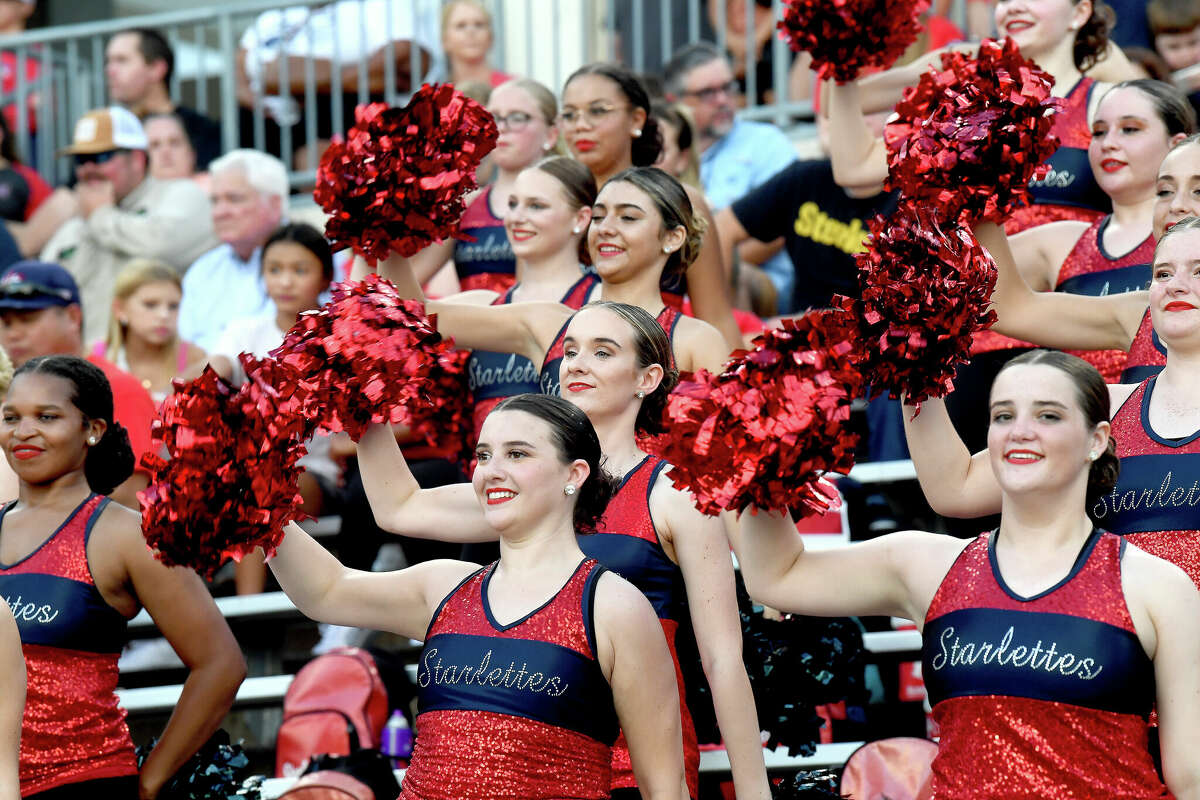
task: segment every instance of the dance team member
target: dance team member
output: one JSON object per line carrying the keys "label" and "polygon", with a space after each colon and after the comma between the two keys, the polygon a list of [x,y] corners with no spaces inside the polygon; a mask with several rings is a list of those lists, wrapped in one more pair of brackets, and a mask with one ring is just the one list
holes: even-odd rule
{"label": "dance team member", "polygon": [[[562,108],[559,118],[565,141],[572,154],[591,171],[599,188],[603,189],[609,180],[633,167],[648,167],[655,164],[662,152],[663,141],[646,87],[631,71],[617,64],[593,63],[579,68],[567,80],[562,91]],[[741,333],[733,316],[720,248],[714,233],[679,275],[668,273],[661,277],[662,299],[679,310],[685,293],[690,297],[696,316],[710,323],[722,333],[730,348],[742,346]],[[711,212],[701,191],[686,186],[688,204],[706,228],[715,231]]]}
{"label": "dance team member", "polygon": [[[1088,511],[1113,488],[1119,467],[1108,420],[1108,390],[1096,369],[1070,354],[1038,350],[1017,357],[1001,370],[992,389],[987,461],[1002,499],[1000,528],[969,541],[913,530],[842,548],[809,553],[786,514],[743,514],[738,555],[751,597],[781,610],[818,615],[891,615],[917,621],[923,636],[923,672],[941,737],[930,780],[930,797],[940,800],[1087,797],[1162,798],[1169,791],[1180,800],[1200,799],[1200,671],[1200,594],[1178,567],[1152,556],[1097,526]],[[1149,753],[1147,716],[1157,701],[1165,788]],[[939,433],[949,425],[942,400],[923,402],[916,425],[934,417]],[[945,477],[917,460],[923,486]]]}
{"label": "dance team member", "polygon": [[[686,796],[680,748],[666,745],[680,740],[678,700],[672,686],[670,656],[649,603],[636,588],[583,554],[576,540],[577,530],[588,528],[605,509],[614,487],[601,468],[601,446],[585,414],[561,398],[524,394],[504,401],[486,418],[477,447],[471,490],[476,513],[500,539],[500,559],[489,566],[439,559],[395,572],[371,573],[349,570],[293,523],[269,564],[284,590],[306,616],[326,622],[385,630],[425,642],[418,669],[419,735],[401,790],[400,799],[490,800],[497,797],[546,798],[604,798],[609,797],[611,746],[620,725],[629,743],[644,798],[680,800]],[[395,446],[389,426],[376,426],[366,437],[385,437]],[[417,486],[407,474],[391,476],[412,492]]]}
{"label": "dance team member", "polygon": [[[754,700],[741,656],[741,632],[728,547],[720,518],[703,516],[665,474],[666,463],[639,448],[639,436],[663,433],[662,411],[678,375],[664,364],[670,360],[670,342],[659,324],[641,307],[603,301],[586,306],[571,317],[565,332],[561,372],[565,398],[588,414],[600,439],[606,471],[620,480],[619,488],[596,527],[598,533],[579,537],[582,550],[641,589],[654,607],[674,657],[678,628],[690,620],[731,764],[738,797],[769,798]],[[404,535],[469,542],[494,540],[497,534],[487,515],[481,512],[466,483],[421,491],[403,460],[388,426],[376,425],[360,441],[359,456],[365,485],[380,528]],[[678,687],[689,792],[697,797],[699,752],[678,660],[674,658],[674,677]],[[614,750],[613,795],[636,797],[636,782],[623,739]]]}
{"label": "dance team member", "polygon": [[493,90],[486,106],[496,122],[499,133],[496,145],[490,157],[499,170],[495,180],[469,197],[459,228],[473,240],[448,239],[430,246],[413,257],[413,268],[422,285],[427,282],[452,258],[462,291],[484,289],[500,293],[510,288],[516,279],[516,257],[505,234],[504,210],[519,173],[555,149],[558,140],[557,105],[553,92],[538,82],[527,78],[509,80]]}
{"label": "dance team member", "polygon": [[[598,277],[584,266],[591,263],[586,246],[586,233],[596,195],[595,183],[585,167],[565,156],[551,156],[520,172],[506,201],[505,230],[517,261],[517,283],[502,293],[480,290],[446,298],[451,302],[485,305],[503,305],[522,302],[551,302],[577,310],[587,301],[600,281]],[[505,397],[540,391],[537,367],[521,355],[474,349],[467,363],[476,435],[488,413]]]}
{"label": "dance team member", "polygon": [[[32,358],[17,370],[0,410],[0,446],[20,481],[19,498],[0,509],[0,595],[19,605],[18,620],[28,676],[28,693],[21,736],[20,780],[23,797],[84,798],[154,798],[167,780],[207,741],[230,707],[246,670],[239,647],[202,581],[191,570],[167,567],[153,557],[142,536],[139,515],[104,496],[132,473],[133,457],[125,430],[113,420],[112,394],[103,371],[73,355]],[[144,606],[190,672],[170,719],[139,775],[132,741],[116,696],[118,658],[126,637],[126,623]]]}
{"label": "dance team member", "polygon": [[[671,339],[675,366],[684,371],[718,370],[729,351],[718,332],[702,320],[684,316],[663,302],[659,286],[662,273],[682,273],[697,255],[704,229],[680,183],[659,169],[635,167],[616,175],[599,191],[588,230],[588,250],[600,281],[599,298],[638,306],[656,317]],[[437,314],[437,326],[444,335],[452,336],[460,346],[523,355],[539,369],[542,392],[559,395],[559,365],[566,326],[574,310],[562,304],[522,303],[503,306],[478,306],[434,300],[427,305],[430,312]]]}

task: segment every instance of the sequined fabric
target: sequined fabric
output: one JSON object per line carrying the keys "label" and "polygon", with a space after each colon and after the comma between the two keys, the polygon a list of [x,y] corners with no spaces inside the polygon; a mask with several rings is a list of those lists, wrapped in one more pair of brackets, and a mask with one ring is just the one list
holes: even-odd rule
{"label": "sequined fabric", "polygon": [[[428,709],[432,694],[429,667],[439,643],[455,637],[477,639],[499,646],[551,645],[586,657],[598,672],[592,641],[589,593],[598,575],[595,562],[586,558],[556,596],[521,620],[500,626],[491,618],[486,599],[486,584],[494,565],[474,573],[444,600],[429,629],[417,678],[422,708],[417,720],[417,737],[412,761],[402,784],[401,800],[489,800],[493,798],[603,798],[609,795],[611,753],[609,744],[574,730],[550,724],[528,716],[477,709]],[[613,716],[613,736],[616,726],[610,691],[606,696],[558,696],[561,702],[583,703]],[[533,674],[521,665],[523,679],[492,681],[492,691],[501,693]],[[510,659],[495,661],[501,669]],[[490,663],[478,672],[493,669]]]}
{"label": "sequined fabric", "polygon": [[[627,474],[597,524],[597,533],[580,537],[580,546],[587,554],[632,583],[645,594],[659,617],[674,664],[680,703],[685,773],[690,794],[695,798],[698,794],[699,748],[693,719],[686,704],[686,690],[677,654],[676,638],[680,622],[688,612],[686,594],[680,569],[667,555],[661,544],[650,512],[649,496],[658,475],[667,465],[657,457],[649,456]],[[612,749],[613,788],[632,788],[637,786],[626,741],[623,732]]]}
{"label": "sequined fabric", "polygon": [[[1057,276],[1056,291],[1093,296],[1122,293],[1146,288],[1149,284],[1155,241],[1152,234],[1126,254],[1114,258],[1105,249],[1102,236],[1112,217],[1108,216],[1092,224],[1080,237],[1064,261]],[[1119,350],[1088,350],[1084,351],[1067,351],[1086,360],[1099,370],[1107,383],[1117,383],[1129,357],[1127,352]]]}
{"label": "sequined fabric", "polygon": [[1121,383],[1139,383],[1161,371],[1166,363],[1166,350],[1155,334],[1149,309],[1147,309],[1131,344],[1125,369],[1120,379]]}
{"label": "sequined fabric", "polygon": [[1096,509],[1098,522],[1145,551],[1180,566],[1200,588],[1200,532],[1197,528],[1200,508],[1200,432],[1175,440],[1163,439],[1148,429],[1149,406],[1156,380],[1152,378],[1143,381],[1112,417],[1112,434],[1117,444],[1117,454],[1121,461],[1121,471],[1116,485],[1110,494],[1098,499]]}
{"label": "sequined fabric", "polygon": [[[114,691],[118,681],[117,659],[124,642],[125,620],[105,602],[94,585],[86,555],[86,544],[91,525],[108,498],[92,495],[39,548],[18,563],[0,567],[0,593],[13,609],[21,636],[27,672],[27,695],[20,742],[20,791],[25,795],[80,781],[137,774],[133,745]],[[110,641],[95,641],[94,634],[101,630]]]}
{"label": "sequined fabric", "polygon": [[[1028,668],[1026,675],[1007,675],[995,686],[977,685],[970,691],[936,701],[932,714],[942,733],[938,754],[933,764],[932,797],[938,800],[1011,800],[1021,798],[1156,798],[1169,796],[1156,773],[1147,749],[1147,722],[1143,713],[1120,713],[1100,708],[1112,697],[1096,697],[1093,705],[1022,696],[1030,676],[1040,669],[1051,675],[1049,655],[1042,664],[1017,663],[1010,649],[1010,672]],[[1093,640],[1096,644],[1136,636],[1120,583],[1121,540],[1114,534],[1095,532],[1066,579],[1035,597],[1022,599],[1002,586],[988,549],[993,534],[984,534],[967,546],[940,585],[927,613],[925,675],[934,674],[936,660],[929,657],[939,621],[949,615],[1009,613],[1005,625],[1015,621],[1037,634],[1054,622],[1064,631],[1077,619],[1084,628],[1111,632]],[[1118,685],[1128,676],[1140,675],[1152,683],[1152,667],[1134,638],[1135,658],[1112,663],[1104,652],[1088,653],[1107,668],[1118,670]],[[1072,675],[1061,652],[1056,665],[1063,676]],[[1149,706],[1153,686],[1138,686]],[[1039,676],[1043,684],[1054,686],[1057,680]],[[1039,649],[1057,644],[1038,641]]]}

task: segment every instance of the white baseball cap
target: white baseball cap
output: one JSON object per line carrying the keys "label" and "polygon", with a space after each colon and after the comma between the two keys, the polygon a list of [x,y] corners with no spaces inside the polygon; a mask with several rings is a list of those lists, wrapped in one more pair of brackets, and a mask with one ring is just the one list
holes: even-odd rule
{"label": "white baseball cap", "polygon": [[90,111],[83,115],[75,125],[72,145],[62,149],[61,154],[93,154],[116,150],[147,150],[148,141],[140,120],[131,111],[119,106],[111,106]]}

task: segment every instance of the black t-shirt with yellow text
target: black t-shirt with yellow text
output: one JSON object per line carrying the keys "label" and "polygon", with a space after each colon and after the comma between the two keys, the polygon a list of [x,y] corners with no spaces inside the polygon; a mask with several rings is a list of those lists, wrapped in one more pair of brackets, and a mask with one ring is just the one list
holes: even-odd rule
{"label": "black t-shirt with yellow text", "polygon": [[768,242],[782,236],[795,270],[793,307],[799,310],[826,307],[835,293],[857,297],[860,293],[854,255],[865,249],[869,221],[878,213],[889,214],[897,207],[895,193],[881,193],[868,198],[853,198],[834,182],[831,163],[827,160],[795,161],[732,205],[732,211],[745,230],[754,238]]}

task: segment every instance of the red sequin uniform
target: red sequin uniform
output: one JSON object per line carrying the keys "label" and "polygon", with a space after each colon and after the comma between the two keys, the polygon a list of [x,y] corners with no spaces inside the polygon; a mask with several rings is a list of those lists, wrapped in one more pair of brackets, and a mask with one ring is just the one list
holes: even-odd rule
{"label": "red sequin uniform", "polygon": [[[685,773],[691,797],[698,797],[699,752],[697,736],[690,712],[686,704],[686,689],[678,659],[676,638],[681,624],[689,613],[681,570],[667,555],[659,539],[650,511],[649,498],[656,479],[668,463],[654,456],[648,456],[626,475],[596,527],[599,532],[579,537],[579,543],[584,552],[627,580],[644,593],[659,617],[674,662],[680,702]],[[637,786],[623,733],[613,748],[613,789]]]}
{"label": "red sequin uniform", "polygon": [[[1082,234],[1062,264],[1057,278],[1055,291],[1081,295],[1098,296],[1144,290],[1148,287],[1155,246],[1153,235],[1149,235],[1133,249],[1123,255],[1114,257],[1104,248],[1103,235],[1112,218],[1109,214],[1094,223]],[[1085,351],[1068,351],[1086,360],[1098,369],[1108,383],[1117,383],[1130,355],[1123,350],[1089,350]]]}
{"label": "red sequin uniform", "polygon": [[1200,519],[1197,513],[1200,502],[1200,431],[1179,439],[1166,439],[1154,433],[1149,422],[1149,407],[1156,380],[1152,377],[1139,385],[1113,416],[1111,423],[1121,467],[1117,483],[1110,493],[1099,498],[1093,510],[1098,523],[1123,536],[1140,548],[1179,566],[1200,586]]}
{"label": "red sequin uniform", "polygon": [[1150,310],[1147,309],[1131,344],[1125,368],[1121,376],[1120,383],[1139,383],[1159,373],[1166,364],[1166,349],[1154,330]]}
{"label": "red sequin uniform", "polygon": [[[1035,226],[1061,220],[1096,221],[1110,210],[1110,201],[1095,181],[1087,156],[1091,133],[1088,117],[1088,107],[1095,80],[1085,77],[1080,79],[1064,98],[1064,108],[1054,116],[1052,132],[1060,140],[1059,148],[1048,160],[1052,170],[1045,178],[1031,182],[1032,204],[1016,210],[1005,224],[1006,232],[1011,235]],[[1011,338],[989,330],[978,333],[973,337],[972,354],[1004,349],[1033,347],[1037,345]]]}
{"label": "red sequin uniform", "polygon": [[453,257],[461,291],[481,289],[504,293],[515,283],[516,260],[505,232],[503,221],[492,213],[489,202],[492,186],[484,188],[466,208],[459,224],[459,231],[472,237],[472,241],[455,240]]}
{"label": "red sequin uniform", "polygon": [[584,558],[564,586],[544,604],[517,621],[502,625],[494,619],[486,595],[494,564],[471,574],[442,601],[431,622],[418,669],[419,712],[413,757],[402,784],[400,800],[461,800],[599,798],[609,797],[611,745],[619,729],[610,687],[598,664],[592,613],[596,582],[605,569],[592,560]]}
{"label": "red sequin uniform", "polygon": [[923,639],[923,673],[942,738],[932,768],[931,787],[934,800],[1020,800],[1024,798],[1168,798],[1148,752],[1147,718],[1154,700],[1154,667],[1138,640],[1121,586],[1122,539],[1097,529],[1084,545],[1068,577],[1035,597],[1023,598],[1007,587],[995,563],[995,533],[981,535],[965,548],[940,584],[927,613]]}
{"label": "red sequin uniform", "polygon": [[[126,619],[104,601],[93,581],[86,550],[92,528],[109,499],[91,494],[44,543],[16,564],[0,565],[0,593],[11,608],[20,631],[27,672],[27,695],[20,742],[20,783],[23,796],[71,783],[137,774],[133,744],[115,693],[118,680],[117,660],[126,637]],[[0,525],[11,506],[0,509]]]}

